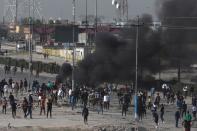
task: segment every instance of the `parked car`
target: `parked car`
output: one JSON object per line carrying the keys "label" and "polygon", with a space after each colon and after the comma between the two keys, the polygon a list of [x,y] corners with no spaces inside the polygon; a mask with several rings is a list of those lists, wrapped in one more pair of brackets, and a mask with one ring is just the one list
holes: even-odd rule
{"label": "parked car", "polygon": [[25,50],[26,49],[26,45],[25,41],[18,41],[17,45],[17,49],[20,50]]}

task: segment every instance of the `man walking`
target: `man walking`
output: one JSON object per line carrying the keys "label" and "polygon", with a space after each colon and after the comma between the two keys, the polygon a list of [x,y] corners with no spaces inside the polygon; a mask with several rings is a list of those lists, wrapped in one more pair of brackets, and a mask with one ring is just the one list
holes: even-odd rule
{"label": "man walking", "polygon": [[183,101],[182,109],[183,109],[182,113],[182,117],[183,119],[186,114],[187,110],[187,103],[186,105],[185,101]]}
{"label": "man walking", "polygon": [[50,99],[48,99],[47,106],[47,119],[48,117],[49,112],[50,114],[50,118],[52,118],[52,100]]}
{"label": "man walking", "polygon": [[89,111],[87,107],[85,105],[82,112],[82,115],[84,119],[84,124],[89,124],[87,123],[88,119]]}
{"label": "man walking", "polygon": [[26,93],[27,91],[28,84],[26,79],[26,77],[24,80],[24,86]]}
{"label": "man walking", "polygon": [[160,111],[160,117],[163,124],[164,122],[164,117],[163,119],[164,113],[164,105],[162,103]]}
{"label": "man walking", "polygon": [[7,102],[6,97],[4,97],[2,105],[2,113],[5,114],[6,114],[6,112]]}
{"label": "man walking", "polygon": [[126,114],[128,107],[126,103],[123,103],[122,108],[122,117],[124,113],[125,117],[126,115]]}
{"label": "man walking", "polygon": [[26,116],[30,115],[30,119],[32,119],[32,113],[33,99],[31,92],[29,95],[28,108],[28,112]]}
{"label": "man walking", "polygon": [[41,96],[40,109],[40,115],[42,115],[42,110],[44,113],[45,116],[45,96]]}
{"label": "man walking", "polygon": [[27,99],[26,98],[25,96],[22,104],[22,108],[24,113],[24,118],[28,117],[27,116],[28,103]]}
{"label": "man walking", "polygon": [[11,106],[12,112],[12,116],[15,120],[16,115],[17,103],[14,101]]}
{"label": "man walking", "polygon": [[159,118],[157,112],[154,112],[153,114],[155,125],[156,123],[155,128],[158,128],[159,123],[158,122]]}
{"label": "man walking", "polygon": [[196,120],[196,116],[197,108],[196,106],[192,106],[192,112],[194,120]]}
{"label": "man walking", "polygon": [[178,125],[180,117],[180,111],[178,109],[175,113],[175,118],[176,124],[175,125],[177,129],[178,127]]}

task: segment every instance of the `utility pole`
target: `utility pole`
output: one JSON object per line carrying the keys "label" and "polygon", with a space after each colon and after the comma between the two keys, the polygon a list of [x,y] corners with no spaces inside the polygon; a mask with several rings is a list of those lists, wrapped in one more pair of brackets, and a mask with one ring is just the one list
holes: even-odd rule
{"label": "utility pole", "polygon": [[136,29],[136,65],[135,69],[136,67],[135,72],[135,120],[139,119],[138,118],[137,112],[138,108],[137,106],[138,104],[137,105],[138,101],[137,96],[138,98],[137,94],[138,86],[138,46],[139,32],[139,16],[137,16],[137,25],[134,26],[138,27]]}
{"label": "utility pole", "polygon": [[135,109],[135,120],[137,126],[138,123],[138,113],[137,115],[138,109],[138,52],[139,38],[139,27],[144,25],[140,23],[140,20],[138,15],[137,17],[137,23],[138,24],[132,25],[136,27],[136,58],[135,73],[135,94],[134,98],[135,102],[134,101],[135,107],[134,105]]}
{"label": "utility pole", "polygon": [[31,87],[31,69],[33,72],[32,63],[32,46],[31,41],[32,43],[31,39],[32,35],[31,37],[31,0],[29,0],[29,36],[28,40],[29,48],[29,90]]}
{"label": "utility pole", "polygon": [[98,19],[98,1],[96,0],[95,3],[95,44],[96,46],[96,41],[97,33]]}
{"label": "utility pole", "polygon": [[75,69],[75,20],[76,6],[76,2],[75,4],[76,0],[73,0],[73,46],[72,44],[73,48],[73,54],[72,61],[73,65],[72,76],[72,91],[74,91],[75,87],[75,75],[74,77]]}
{"label": "utility pole", "polygon": [[88,42],[88,35],[87,37],[88,33],[87,31],[88,27],[88,20],[87,16],[88,18],[87,14],[88,16],[87,12],[88,14],[87,9],[88,4],[87,0],[86,1],[86,48],[88,46],[87,42],[88,44],[87,40]]}
{"label": "utility pole", "polygon": [[15,26],[16,28],[18,17],[18,0],[16,0],[16,1],[15,5],[16,3],[15,7],[16,5],[15,10]]}
{"label": "utility pole", "polygon": [[33,0],[33,1],[32,5],[33,3],[32,8],[33,8],[32,11],[33,14],[32,19],[32,46],[31,44],[32,48],[31,46],[32,49],[34,44],[35,46],[34,35],[34,31],[35,17],[35,0]]}
{"label": "utility pole", "polygon": [[[14,28],[15,28],[15,31],[16,31],[17,28],[17,24],[18,24],[17,21],[18,20],[18,0],[15,0],[15,19],[14,19]],[[17,49],[17,46],[18,46],[18,37],[17,36],[15,36],[15,40],[16,40],[16,53],[18,49]],[[15,32],[16,33],[16,32]]]}

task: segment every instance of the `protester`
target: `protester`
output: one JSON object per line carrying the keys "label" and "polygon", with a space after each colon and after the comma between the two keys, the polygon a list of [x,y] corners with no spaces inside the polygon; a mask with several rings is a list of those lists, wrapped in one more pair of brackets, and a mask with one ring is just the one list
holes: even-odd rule
{"label": "protester", "polygon": [[106,93],[103,98],[104,108],[104,109],[109,110],[110,101],[110,97],[109,94]]}
{"label": "protester", "polygon": [[50,114],[50,118],[52,118],[52,102],[51,98],[49,98],[47,104],[47,119],[48,117],[49,112]]}
{"label": "protester", "polygon": [[23,95],[23,86],[24,84],[22,80],[20,80],[19,86],[19,90]]}
{"label": "protester", "polygon": [[27,116],[28,102],[26,97],[24,97],[22,105],[23,112],[24,114],[24,118],[28,117]]}
{"label": "protester", "polygon": [[175,113],[175,118],[176,124],[175,125],[177,129],[178,127],[179,120],[181,115],[180,116],[180,111],[178,109]]}
{"label": "protester", "polygon": [[126,103],[123,103],[122,108],[122,117],[124,113],[125,117],[126,115],[126,114],[128,107]]}
{"label": "protester", "polygon": [[30,119],[32,119],[32,112],[33,100],[32,93],[29,94],[28,108],[28,112],[26,116],[30,115]]}
{"label": "protester", "polygon": [[157,95],[155,99],[155,102],[154,102],[157,106],[158,107],[159,107],[161,98],[160,97],[159,93],[157,93]]}
{"label": "protester", "polygon": [[148,106],[147,106],[149,110],[151,109],[152,105],[152,101],[151,96],[148,96]]}
{"label": "protester", "polygon": [[184,89],[183,90],[185,98],[187,98],[188,91],[188,87],[186,86],[182,88]]}
{"label": "protester", "polygon": [[11,92],[10,91],[9,102],[10,100],[10,105],[12,105],[15,101],[15,99]]}
{"label": "protester", "polygon": [[17,103],[14,101],[11,106],[12,112],[12,116],[15,120],[16,115]]}
{"label": "protester", "polygon": [[26,93],[27,91],[28,84],[26,79],[26,77],[24,80],[24,86]]}
{"label": "protester", "polygon": [[163,119],[164,113],[164,106],[165,105],[161,104],[160,115],[160,117],[163,124],[164,122],[164,117]]}
{"label": "protester", "polygon": [[196,116],[197,108],[196,106],[192,106],[192,109],[193,119],[196,120]]}
{"label": "protester", "polygon": [[99,109],[98,110],[98,115],[100,112],[101,111],[103,115],[103,101],[101,97],[98,102]]}
{"label": "protester", "polygon": [[4,96],[7,97],[8,95],[8,90],[9,88],[7,82],[5,82],[3,89],[4,87]]}
{"label": "protester", "polygon": [[89,110],[88,109],[85,105],[82,112],[82,116],[84,117],[84,124],[89,124],[87,123],[88,121]]}
{"label": "protester", "polygon": [[6,97],[4,97],[2,103],[2,113],[5,114],[6,114],[7,101]]}
{"label": "protester", "polygon": [[159,118],[157,112],[154,112],[153,115],[154,116],[155,128],[158,128],[158,122]]}
{"label": "protester", "polygon": [[187,103],[186,105],[185,101],[183,101],[182,110],[182,118],[186,115],[187,109]]}
{"label": "protester", "polygon": [[45,101],[46,103],[45,98],[46,100],[45,96],[43,96],[41,97],[40,110],[40,115],[42,115],[42,110],[44,113],[45,116]]}

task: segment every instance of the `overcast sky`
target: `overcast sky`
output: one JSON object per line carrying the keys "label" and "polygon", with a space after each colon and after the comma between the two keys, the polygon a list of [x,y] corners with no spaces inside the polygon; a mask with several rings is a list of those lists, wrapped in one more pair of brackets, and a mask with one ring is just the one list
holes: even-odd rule
{"label": "overcast sky", "polygon": [[[44,17],[45,18],[49,19],[50,17],[53,18],[69,19],[72,18],[72,0],[38,0],[36,1],[40,1],[41,5],[42,8],[41,13]],[[135,17],[140,14],[144,13],[148,13],[153,15],[155,19],[155,0],[128,0],[129,4],[129,17],[131,18]],[[112,6],[112,0],[98,0],[98,15],[103,16],[108,20],[111,20],[116,17],[116,14],[114,6]],[[76,0],[77,6],[76,13],[78,20],[80,16],[85,15],[85,0]],[[88,14],[94,14],[95,10],[95,1],[97,0],[88,0]],[[6,0],[0,0],[0,17],[1,21],[2,21],[4,9],[4,1],[8,1]],[[23,1],[25,0],[21,0]]]}

